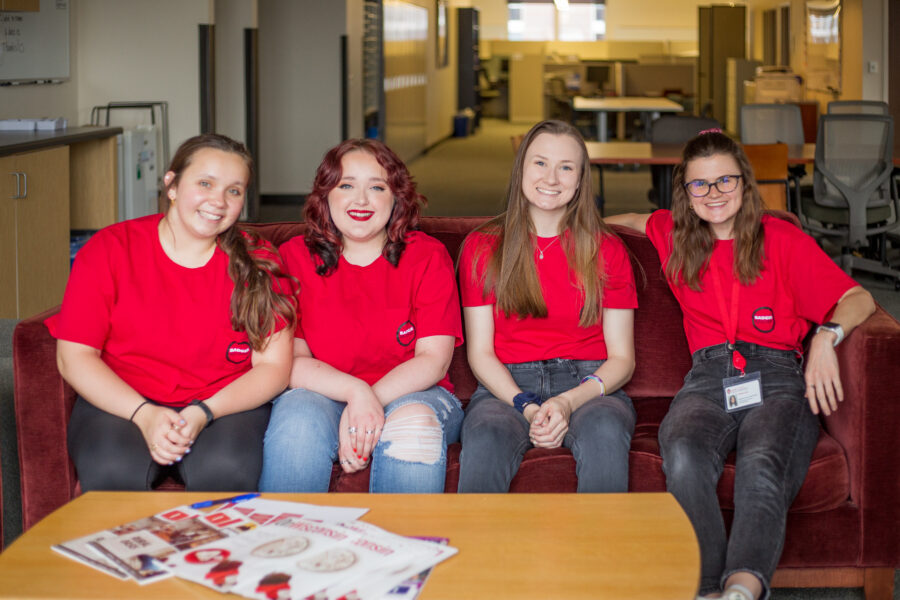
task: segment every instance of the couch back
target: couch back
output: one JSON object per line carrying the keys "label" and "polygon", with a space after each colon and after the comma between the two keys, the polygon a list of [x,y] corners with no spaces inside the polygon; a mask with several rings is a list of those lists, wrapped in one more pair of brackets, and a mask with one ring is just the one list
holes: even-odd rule
{"label": "couch back", "polygon": [[[633,377],[625,389],[632,399],[667,399],[665,403],[647,403],[664,411],[668,403],[683,384],[683,378],[690,367],[690,356],[683,328],[681,310],[663,277],[657,253],[645,235],[624,228],[613,227],[630,251],[637,285],[639,307],[635,313],[636,366]],[[487,217],[422,217],[420,224],[421,230],[445,244],[452,258],[457,259],[462,242],[468,233],[487,220]],[[464,346],[456,348],[449,374],[459,398],[465,403],[474,391],[477,383],[468,366]],[[276,246],[303,232],[305,226],[300,221],[250,225]]]}

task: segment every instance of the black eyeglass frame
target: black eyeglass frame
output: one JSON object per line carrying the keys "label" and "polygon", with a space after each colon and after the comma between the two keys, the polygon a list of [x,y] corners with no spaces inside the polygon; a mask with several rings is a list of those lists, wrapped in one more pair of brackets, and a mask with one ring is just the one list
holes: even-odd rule
{"label": "black eyeglass frame", "polygon": [[[702,198],[708,196],[713,187],[721,194],[725,194],[730,193],[737,189],[738,185],[742,179],[742,175],[738,174],[728,174],[722,176],[711,182],[699,179],[693,180],[684,184],[684,187],[688,194],[695,198]],[[706,193],[700,194],[692,193],[691,186],[697,182],[701,182],[707,185]],[[719,185],[726,178],[734,178],[736,182],[733,188],[726,191],[720,188]]]}

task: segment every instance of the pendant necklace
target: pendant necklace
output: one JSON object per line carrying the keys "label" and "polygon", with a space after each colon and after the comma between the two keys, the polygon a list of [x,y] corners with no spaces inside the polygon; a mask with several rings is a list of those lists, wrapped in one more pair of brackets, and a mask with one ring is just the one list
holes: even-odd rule
{"label": "pendant necklace", "polygon": [[544,257],[544,251],[545,251],[556,242],[559,240],[559,236],[557,236],[549,243],[542,249],[536,241],[537,248],[539,252],[538,258],[543,261]]}

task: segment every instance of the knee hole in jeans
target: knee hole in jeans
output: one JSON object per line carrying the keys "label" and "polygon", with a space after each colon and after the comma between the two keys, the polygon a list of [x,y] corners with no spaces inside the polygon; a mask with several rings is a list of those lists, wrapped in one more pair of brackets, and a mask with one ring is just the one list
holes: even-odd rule
{"label": "knee hole in jeans", "polygon": [[385,455],[406,462],[414,462],[426,464],[434,464],[440,460],[443,449],[443,434],[442,429],[431,408],[423,405],[409,405],[399,409],[387,419],[379,443],[386,443]]}

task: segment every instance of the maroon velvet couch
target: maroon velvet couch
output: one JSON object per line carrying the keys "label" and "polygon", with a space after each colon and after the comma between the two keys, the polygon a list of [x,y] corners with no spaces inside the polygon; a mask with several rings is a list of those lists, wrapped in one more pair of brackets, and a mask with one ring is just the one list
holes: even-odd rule
{"label": "maroon velvet couch", "polygon": [[[822,419],[822,432],[805,482],[790,510],[785,546],[774,585],[788,587],[866,587],[869,600],[892,597],[893,569],[900,566],[900,450],[895,438],[900,430],[900,408],[894,371],[900,352],[900,323],[880,309],[849,336],[838,348],[846,400],[836,414]],[[55,309],[20,322],[14,333],[15,398],[21,473],[23,516],[25,530],[79,493],[77,478],[66,451],[66,428],[75,393],[61,378],[55,366],[55,343],[42,323]],[[636,369],[626,391],[634,401],[638,417],[630,459],[630,491],[657,492],[666,490],[657,443],[657,429],[691,364],[679,307],[662,278],[658,256],[644,234],[616,229],[634,255],[640,308],[635,313]],[[576,488],[574,461],[568,449],[533,449],[528,451],[512,484],[512,492],[574,492]],[[465,235],[484,218],[429,217],[422,220],[422,230],[443,241],[454,258]],[[449,373],[464,404],[476,386],[462,347],[457,349]],[[335,468],[331,486],[333,492],[366,492],[368,471],[347,475]],[[730,458],[719,485],[720,506],[729,522],[733,508],[734,465]],[[255,226],[276,245],[303,231],[300,223],[280,223]],[[445,492],[457,491],[460,444],[450,447]]]}

